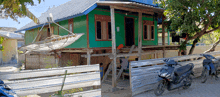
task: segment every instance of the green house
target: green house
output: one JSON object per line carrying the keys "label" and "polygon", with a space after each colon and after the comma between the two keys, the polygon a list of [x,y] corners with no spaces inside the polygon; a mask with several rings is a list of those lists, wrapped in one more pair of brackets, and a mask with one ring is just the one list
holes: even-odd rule
{"label": "green house", "polygon": [[[115,39],[116,47],[122,44],[124,45],[124,50],[134,45],[138,48],[138,36],[141,31],[142,45],[143,49],[148,50],[162,50],[166,46],[158,46],[158,28],[163,22],[158,20],[163,16],[163,9],[154,4],[152,0],[72,0],[68,2],[59,6],[55,7],[49,9],[39,17],[40,22],[39,26],[33,22],[29,23],[16,32],[25,31],[25,45],[31,44],[39,32],[44,23],[47,22],[47,17],[49,16],[49,12],[53,14],[53,20],[65,28],[70,30],[74,33],[85,33],[82,37],[72,44],[62,49],[55,51],[61,51],[61,57],[60,65],[67,63],[67,59],[73,62],[72,65],[86,64],[86,58],[81,57],[81,55],[88,53],[88,49],[91,50],[90,54],[98,54],[107,53],[112,51],[112,39],[111,8],[114,8],[115,30]],[[68,32],[54,24],[52,24],[50,29],[47,23],[43,29],[43,33],[37,41],[43,40],[48,37],[52,34],[59,35],[63,36],[68,34]],[[108,59],[97,57],[91,57],[91,64],[101,63],[107,64],[112,60]],[[139,13],[142,13],[141,26],[143,27],[139,27]],[[169,46],[165,48],[169,48]]]}

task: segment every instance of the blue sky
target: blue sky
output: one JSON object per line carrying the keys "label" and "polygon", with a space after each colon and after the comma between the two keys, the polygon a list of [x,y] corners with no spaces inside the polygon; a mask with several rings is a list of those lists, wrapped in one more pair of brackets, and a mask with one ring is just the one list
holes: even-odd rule
{"label": "blue sky", "polygon": [[[26,7],[37,17],[40,17],[41,15],[41,13],[43,13],[47,11],[49,7],[52,8],[54,6],[60,6],[58,5],[63,4],[69,1],[72,1],[70,0],[43,0],[45,1],[41,0],[43,1],[39,4],[38,5],[38,0],[34,0],[34,1],[36,5],[34,6],[30,6],[30,5]],[[20,18],[17,20],[21,23],[20,24],[17,22],[13,20],[9,17],[8,19],[0,19],[0,27],[14,27],[18,29],[19,29],[27,24],[32,21],[32,20],[27,17],[23,18]]]}

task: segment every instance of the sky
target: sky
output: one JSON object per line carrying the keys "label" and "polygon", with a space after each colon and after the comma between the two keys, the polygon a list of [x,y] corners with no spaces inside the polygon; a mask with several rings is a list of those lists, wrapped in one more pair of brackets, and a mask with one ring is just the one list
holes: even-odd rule
{"label": "sky", "polygon": [[[40,17],[41,15],[41,13],[43,13],[47,11],[49,7],[52,8],[54,6],[60,6],[58,5],[63,4],[69,1],[72,1],[70,0],[43,0],[45,1],[41,0],[43,1],[39,4],[38,5],[38,0],[33,0],[35,4],[35,6],[32,6],[28,5],[27,7],[36,17]],[[14,27],[18,29],[19,29],[27,24],[32,21],[32,20],[27,17],[23,18],[18,18],[18,20],[20,23],[20,24],[9,17],[8,19],[0,19],[0,27]]]}

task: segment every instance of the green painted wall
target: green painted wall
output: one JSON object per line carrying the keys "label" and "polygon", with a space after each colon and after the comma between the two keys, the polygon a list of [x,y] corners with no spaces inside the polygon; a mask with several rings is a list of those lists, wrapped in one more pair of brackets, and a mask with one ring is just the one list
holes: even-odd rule
{"label": "green painted wall", "polygon": [[[135,45],[138,45],[138,16],[132,15],[127,15],[119,13],[115,13],[115,27],[119,27],[120,29],[118,33],[116,30],[116,46],[120,45],[121,44],[125,45],[125,26],[124,22],[125,22],[124,18],[127,17],[132,17],[134,18],[135,32]],[[110,41],[96,41],[95,38],[95,14],[100,15],[105,15],[110,16],[110,12],[108,11],[101,11],[100,9],[98,10],[93,10],[93,11],[89,13],[89,36],[90,46],[91,48],[96,47],[110,47],[112,46],[112,42]],[[142,38],[143,45],[158,45],[157,38],[158,40],[157,33],[157,21],[153,22],[155,23],[155,40],[153,41],[147,41],[143,40],[143,36]],[[148,20],[153,21],[153,18],[142,17],[144,18],[141,20]],[[143,35],[143,31],[142,34]]]}
{"label": "green painted wall", "polygon": [[[72,44],[66,47],[67,48],[87,48],[87,31],[86,16],[80,16],[82,17],[78,17],[74,18],[74,33],[84,33],[84,35],[79,39]],[[32,43],[32,42],[37,35],[38,29],[37,27],[36,29],[33,30],[35,31],[30,30],[26,31],[25,34],[25,43],[26,45]],[[63,20],[65,21],[60,21],[59,24],[60,25],[66,28],[67,30],[68,28],[68,20]],[[63,36],[68,34],[69,33],[65,30],[59,27],[59,35]],[[54,27],[54,34],[57,35],[58,35],[58,26],[54,24],[52,24],[50,25]],[[47,29],[45,28],[43,28],[44,33],[43,34],[47,35]],[[41,28],[40,26],[39,30]]]}
{"label": "green painted wall", "polygon": [[38,31],[38,28],[35,28],[33,31],[31,30],[26,31],[25,34],[25,45],[31,44],[33,40],[34,40],[37,35]]}
{"label": "green painted wall", "polygon": [[[74,25],[73,30],[74,28],[74,33],[84,33],[84,35],[79,39],[72,44],[64,48],[87,48],[87,26],[86,19],[86,15],[85,15],[83,16],[82,16],[74,18]],[[59,22],[59,26],[60,25],[64,27],[67,29],[68,29],[68,20],[66,20]],[[68,33],[67,31],[59,27],[59,35],[64,36],[62,35],[67,35]]]}

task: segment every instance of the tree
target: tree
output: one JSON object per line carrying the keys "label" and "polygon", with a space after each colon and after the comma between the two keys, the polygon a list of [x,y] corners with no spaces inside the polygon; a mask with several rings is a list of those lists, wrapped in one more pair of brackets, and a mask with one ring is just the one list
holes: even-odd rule
{"label": "tree", "polygon": [[[0,17],[4,18],[8,18],[9,17],[16,21],[17,21],[17,18],[20,17],[27,16],[33,20],[36,21],[36,18],[33,17],[35,17],[31,12],[27,10],[27,5],[29,5],[33,6],[34,4],[33,0],[0,0]],[[38,0],[38,4],[39,3],[43,0]]]}
{"label": "tree", "polygon": [[165,9],[164,14],[167,18],[167,19],[170,23],[171,29],[174,30],[179,31],[183,33],[186,33],[187,37],[185,41],[182,44],[181,42],[180,50],[186,50],[186,45],[188,41],[193,40],[193,44],[190,50],[189,54],[192,54],[196,44],[202,36],[206,34],[219,29],[220,28],[219,23],[220,25],[220,0],[155,0],[156,3],[159,3],[160,7],[161,7]]}

